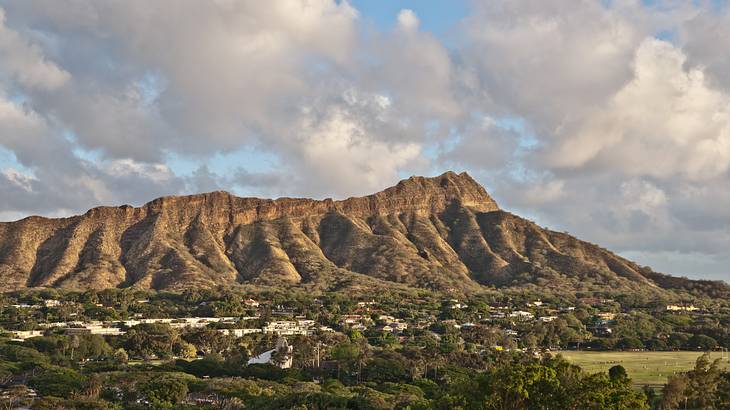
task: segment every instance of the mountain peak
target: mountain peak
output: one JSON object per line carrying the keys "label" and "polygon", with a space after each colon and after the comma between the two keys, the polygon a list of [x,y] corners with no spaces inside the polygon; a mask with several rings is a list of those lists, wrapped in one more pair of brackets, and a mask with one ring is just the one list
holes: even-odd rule
{"label": "mountain peak", "polygon": [[392,196],[412,195],[426,197],[437,205],[437,209],[432,210],[442,211],[453,202],[482,212],[486,212],[499,210],[498,205],[482,186],[467,173],[463,172],[459,174],[452,171],[448,171],[440,175],[433,177],[413,176],[400,182],[395,186],[382,191],[382,194]]}

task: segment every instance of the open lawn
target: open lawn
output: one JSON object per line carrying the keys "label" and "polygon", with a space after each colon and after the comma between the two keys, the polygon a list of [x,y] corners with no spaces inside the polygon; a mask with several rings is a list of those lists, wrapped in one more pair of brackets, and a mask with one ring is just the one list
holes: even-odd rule
{"label": "open lawn", "polygon": [[[592,373],[606,371],[611,367],[619,364],[624,367],[635,385],[660,385],[665,383],[668,377],[674,373],[693,369],[696,359],[703,353],[690,351],[666,352],[597,352],[575,351],[563,351],[559,353],[567,360],[580,366],[587,371]],[[723,358],[722,367],[730,370],[730,361],[727,353],[713,352],[710,359]]]}

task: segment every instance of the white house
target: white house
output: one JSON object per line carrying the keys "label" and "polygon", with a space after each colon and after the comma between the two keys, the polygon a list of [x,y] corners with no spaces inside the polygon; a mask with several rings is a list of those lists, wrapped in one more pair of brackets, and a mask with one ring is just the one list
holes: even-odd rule
{"label": "white house", "polygon": [[[271,364],[279,367],[283,369],[291,368],[293,361],[293,346],[290,346],[285,338],[281,337],[277,341],[275,349],[270,350],[262,353],[249,359],[247,365],[255,364]],[[276,357],[274,357],[274,353],[276,353]]]}

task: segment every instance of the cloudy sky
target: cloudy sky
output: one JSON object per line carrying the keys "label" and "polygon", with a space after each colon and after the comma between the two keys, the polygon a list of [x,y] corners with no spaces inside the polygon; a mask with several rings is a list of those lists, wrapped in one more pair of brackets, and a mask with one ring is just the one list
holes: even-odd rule
{"label": "cloudy sky", "polygon": [[554,0],[487,1],[181,0],[0,0],[0,220],[15,220],[31,214],[58,216],[73,214],[101,204],[141,204],[158,196],[224,189],[245,196],[343,197],[372,193],[410,175],[437,175],[448,169],[468,172],[485,185],[503,207],[557,230],[565,230],[665,272],[699,278],[730,279],[730,17],[724,1]]}

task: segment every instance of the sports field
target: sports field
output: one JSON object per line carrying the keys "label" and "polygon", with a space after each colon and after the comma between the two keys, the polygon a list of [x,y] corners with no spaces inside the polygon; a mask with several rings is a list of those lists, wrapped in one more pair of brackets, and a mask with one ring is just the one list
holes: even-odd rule
{"label": "sports field", "polygon": [[[611,366],[622,365],[626,370],[635,385],[659,385],[664,384],[669,376],[677,372],[682,372],[694,368],[695,361],[703,353],[690,351],[668,352],[596,352],[574,351],[563,351],[559,353],[567,360],[580,366],[588,372],[596,372],[607,371]],[[722,358],[722,367],[730,370],[730,361],[727,353],[715,352],[711,355],[711,359]]]}

